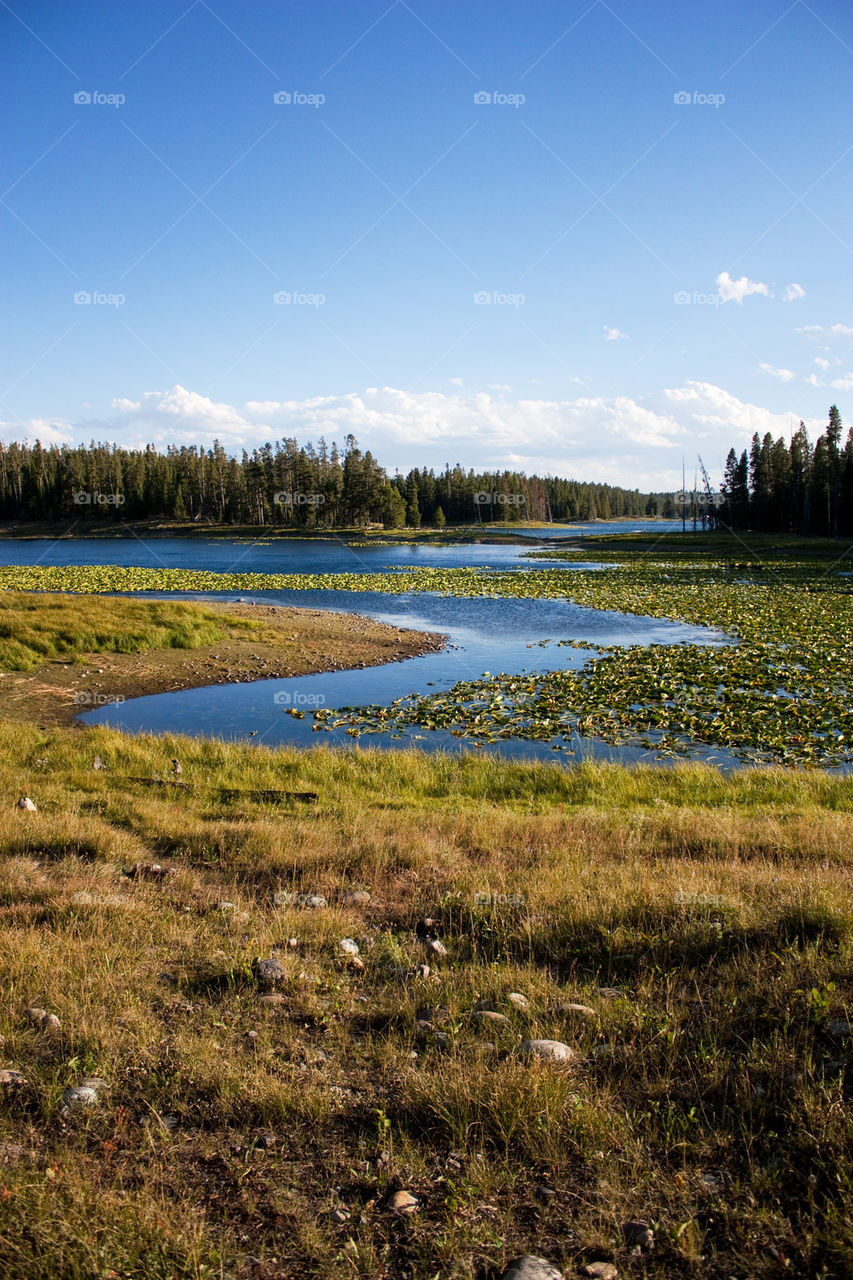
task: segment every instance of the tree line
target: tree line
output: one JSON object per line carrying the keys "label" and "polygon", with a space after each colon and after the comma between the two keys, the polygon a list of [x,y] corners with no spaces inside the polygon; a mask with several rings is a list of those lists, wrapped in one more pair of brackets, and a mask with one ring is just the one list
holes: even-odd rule
{"label": "tree line", "polygon": [[87,446],[0,444],[0,517],[8,521],[150,520],[211,522],[220,525],[265,525],[304,528],[381,524],[388,528],[530,521],[566,521],[675,514],[671,498],[613,486],[508,471],[490,472],[446,466],[442,472],[420,467],[391,477],[369,451],[363,452],[351,434],[340,448],[321,439],[317,447],[286,439],[233,457],[217,441],[208,449],[197,446],[133,449],[93,442]]}
{"label": "tree line", "polygon": [[749,451],[745,450],[739,455],[733,448],[728,453],[721,490],[722,502],[717,511],[717,522],[735,529],[748,529],[766,532],[790,532],[834,537],[853,536],[853,429],[849,430],[842,445],[842,417],[836,405],[830,407],[827,428],[812,445],[803,421],[788,443],[781,437],[774,441],[770,432],[761,437],[754,433]]}

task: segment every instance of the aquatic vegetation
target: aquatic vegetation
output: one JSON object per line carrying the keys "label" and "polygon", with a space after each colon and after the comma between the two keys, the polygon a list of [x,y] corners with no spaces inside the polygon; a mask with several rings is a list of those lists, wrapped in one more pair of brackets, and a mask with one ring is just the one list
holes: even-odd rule
{"label": "aquatic vegetation", "polygon": [[[317,590],[379,591],[391,594],[426,591],[461,596],[567,599],[587,608],[678,620],[720,632],[720,646],[676,645],[599,649],[580,670],[498,675],[459,684],[446,693],[348,712],[346,722],[354,732],[400,731],[407,726],[443,729],[478,742],[514,737],[551,740],[562,749],[575,733],[613,743],[650,745],[663,754],[686,750],[692,742],[731,751],[744,758],[786,763],[832,765],[853,760],[853,582],[821,560],[783,558],[754,567],[685,557],[656,561],[616,547],[608,554],[613,563],[590,569],[545,568],[495,572],[472,568],[411,570],[377,574],[247,574],[102,566],[0,568],[0,589],[103,592]],[[341,723],[325,712],[314,717],[321,728]]]}

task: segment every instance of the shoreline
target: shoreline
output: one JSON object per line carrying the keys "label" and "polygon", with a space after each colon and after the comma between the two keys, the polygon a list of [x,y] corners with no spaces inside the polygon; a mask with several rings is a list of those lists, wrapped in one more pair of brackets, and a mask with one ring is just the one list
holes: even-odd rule
{"label": "shoreline", "polygon": [[89,728],[78,718],[82,713],[107,704],[143,696],[225,684],[314,675],[337,670],[360,669],[405,660],[441,650],[447,642],[444,634],[402,629],[358,615],[262,604],[247,605],[205,601],[198,604],[206,610],[230,618],[262,624],[261,634],[245,634],[245,627],[214,643],[196,648],[150,648],[134,653],[99,651],[78,660],[49,660],[26,672],[0,671],[0,698],[4,717],[36,723],[41,728],[66,727]]}

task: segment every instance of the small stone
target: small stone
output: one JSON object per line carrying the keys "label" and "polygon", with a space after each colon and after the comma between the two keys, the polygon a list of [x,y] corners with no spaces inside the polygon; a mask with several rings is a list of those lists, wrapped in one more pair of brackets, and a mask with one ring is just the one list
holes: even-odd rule
{"label": "small stone", "polygon": [[622,994],[621,990],[611,987],[601,987],[597,990],[600,997],[607,999],[614,999],[619,998]]}
{"label": "small stone", "polygon": [[655,1240],[654,1233],[645,1221],[630,1221],[622,1224],[622,1231],[627,1243],[637,1246],[641,1249],[650,1250],[654,1248]]}
{"label": "small stone", "polygon": [[343,1224],[350,1220],[351,1216],[350,1212],[340,1208],[337,1208],[332,1211],[330,1216],[333,1222],[337,1224]]}
{"label": "small stone", "polygon": [[438,957],[446,957],[448,953],[447,949],[439,939],[433,938],[427,938],[425,941],[426,949],[432,954]]}
{"label": "small stone", "polygon": [[583,1274],[596,1280],[617,1280],[619,1274],[617,1268],[613,1263],[604,1261],[598,1261],[586,1265],[583,1269]]}
{"label": "small stone", "polygon": [[44,1034],[49,1035],[58,1035],[61,1030],[61,1024],[59,1018],[54,1014],[50,1013],[46,1013],[41,1022],[41,1029]]}
{"label": "small stone", "polygon": [[348,962],[348,968],[357,972],[363,971],[365,967],[364,962],[361,957],[356,955],[357,956],[350,956]]}
{"label": "small stone", "polygon": [[359,946],[357,942],[351,938],[344,938],[339,940],[338,947],[345,954],[351,956],[358,956],[359,952]]}
{"label": "small stone", "polygon": [[26,1086],[28,1082],[25,1076],[21,1073],[13,1069],[0,1069],[0,1087],[9,1092],[13,1092]]}
{"label": "small stone", "polygon": [[20,811],[37,812],[36,806],[32,800],[26,796],[22,796],[17,802],[16,806]]}
{"label": "small stone", "polygon": [[420,1206],[418,1198],[409,1192],[404,1190],[399,1190],[392,1195],[389,1203],[389,1207],[392,1212],[399,1215],[408,1215],[417,1212]]}
{"label": "small stone", "polygon": [[575,1051],[568,1045],[559,1041],[544,1039],[524,1040],[521,1046],[521,1052],[527,1055],[536,1057],[543,1061],[553,1061],[568,1062],[576,1057]]}
{"label": "small stone", "polygon": [[515,992],[510,992],[506,997],[507,1002],[519,1010],[526,1011],[530,1009],[530,1003],[527,997],[521,993]]}
{"label": "small stone", "polygon": [[255,972],[258,980],[266,985],[271,986],[285,978],[286,974],[283,966],[277,957],[270,957],[256,961]]}
{"label": "small stone", "polygon": [[236,906],[233,902],[227,901],[217,903],[216,909],[221,912],[227,912],[236,910]]}
{"label": "small stone", "polygon": [[345,894],[342,900],[344,905],[353,906],[365,906],[369,904],[371,900],[371,894],[363,890],[357,890]]}
{"label": "small stone", "polygon": [[547,1260],[537,1255],[522,1255],[511,1261],[501,1274],[500,1280],[563,1280],[563,1272]]}
{"label": "small stone", "polygon": [[289,937],[287,940],[287,949],[294,950],[298,948],[298,939],[295,937]]}
{"label": "small stone", "polygon": [[40,1028],[43,1020],[48,1016],[46,1010],[36,1006],[30,1006],[25,1011],[24,1017],[34,1026]]}
{"label": "small stone", "polygon": [[559,1003],[555,1008],[555,1012],[560,1015],[567,1016],[598,1017],[596,1011],[592,1008],[583,1004],[574,1002]]}
{"label": "small stone", "polygon": [[96,1106],[100,1100],[97,1090],[91,1087],[82,1085],[66,1089],[62,1099],[64,1106],[70,1109],[75,1108],[79,1109]]}
{"label": "small stone", "polygon": [[829,1021],[828,1028],[831,1034],[840,1037],[848,1037],[853,1035],[853,1024],[846,1020],[838,1019]]}
{"label": "small stone", "polygon": [[415,975],[424,979],[429,978],[431,972],[429,964],[418,964],[415,969]]}
{"label": "small stone", "polygon": [[555,1189],[545,1184],[539,1184],[534,1191],[537,1198],[544,1203],[548,1203],[557,1196]]}
{"label": "small stone", "polygon": [[308,909],[315,910],[327,907],[327,899],[321,895],[313,894],[307,894],[301,900],[301,904]]}
{"label": "small stone", "polygon": [[497,1026],[512,1026],[511,1021],[507,1016],[495,1011],[487,1010],[479,1010],[472,1013],[471,1017],[481,1022]]}

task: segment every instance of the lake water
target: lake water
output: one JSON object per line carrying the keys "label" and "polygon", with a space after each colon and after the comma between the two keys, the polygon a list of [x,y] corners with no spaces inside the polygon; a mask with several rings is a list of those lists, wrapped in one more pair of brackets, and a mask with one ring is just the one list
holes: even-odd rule
{"label": "lake water", "polygon": [[[244,600],[363,615],[397,626],[444,633],[449,642],[442,652],[378,667],[283,680],[268,680],[207,687],[145,697],[99,708],[80,716],[88,724],[104,724],[130,732],[174,733],[304,747],[321,744],[389,749],[405,746],[457,752],[474,749],[517,759],[566,759],[545,742],[510,741],[476,747],[447,733],[410,728],[399,738],[386,733],[350,737],[343,729],[315,732],[311,709],[387,703],[412,693],[443,692],[459,681],[497,673],[539,672],[580,667],[591,651],[557,646],[558,639],[586,642],[590,645],[723,644],[726,638],[703,627],[582,608],[566,600],[480,599],[417,593],[389,596],[378,592],[308,591],[204,594],[180,593],[186,599]],[[528,546],[468,544],[446,547],[417,545],[353,546],[338,538],[270,541],[203,539],[0,541],[0,563],[74,565],[93,563],[229,571],[327,573],[391,571],[416,567],[473,567],[529,571]],[[572,756],[633,762],[655,758],[643,748],[612,748],[596,740],[574,739]],[[725,766],[736,763],[726,752],[697,749],[696,756]],[[555,526],[543,532],[551,536],[575,536],[576,528]],[[307,711],[303,720],[287,714],[293,708]],[[647,522],[661,525],[663,534],[673,522]],[[603,526],[595,523],[588,531],[601,533]],[[627,521],[624,532],[641,527]],[[562,564],[569,569],[594,565]]]}

